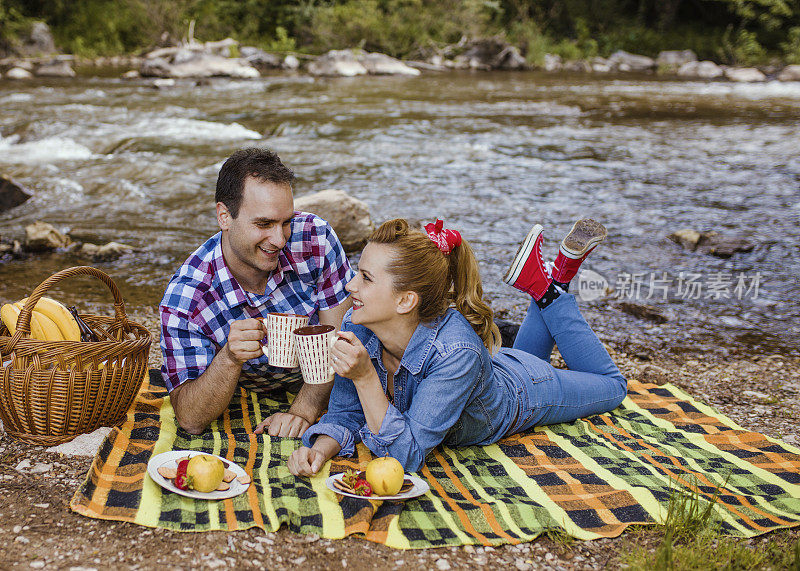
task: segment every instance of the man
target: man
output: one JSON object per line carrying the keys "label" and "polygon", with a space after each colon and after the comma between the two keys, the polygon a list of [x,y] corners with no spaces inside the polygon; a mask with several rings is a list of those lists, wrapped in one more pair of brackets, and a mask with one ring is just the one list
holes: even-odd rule
{"label": "man", "polygon": [[[270,151],[253,148],[237,151],[221,167],[216,186],[216,214],[220,232],[201,245],[172,277],[160,306],[164,363],[162,370],[178,422],[186,431],[197,435],[225,411],[238,385],[262,392],[300,382],[298,372],[269,366],[261,347],[266,331],[260,318],[272,312],[308,315],[311,322],[339,326],[351,303],[344,286],[354,275],[339,241],[329,224],[313,214],[295,212],[291,185],[295,175]],[[271,436],[301,436],[327,406],[332,383],[321,385],[303,384],[288,412],[274,414],[256,427],[257,434],[266,429]]]}

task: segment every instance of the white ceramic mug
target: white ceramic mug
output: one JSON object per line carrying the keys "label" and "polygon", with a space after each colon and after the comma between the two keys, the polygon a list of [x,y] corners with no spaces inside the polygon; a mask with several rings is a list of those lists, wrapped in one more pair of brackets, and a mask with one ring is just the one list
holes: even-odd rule
{"label": "white ceramic mug", "polygon": [[309,325],[298,328],[294,331],[297,347],[301,371],[305,382],[311,384],[324,384],[332,381],[334,377],[334,371],[331,365],[331,349],[337,338],[335,326],[327,325]]}
{"label": "white ceramic mug", "polygon": [[263,320],[267,330],[267,345],[262,346],[262,350],[267,357],[269,365],[277,367],[294,368],[298,367],[298,359],[295,338],[292,331],[309,323],[309,316],[280,313],[271,313]]}

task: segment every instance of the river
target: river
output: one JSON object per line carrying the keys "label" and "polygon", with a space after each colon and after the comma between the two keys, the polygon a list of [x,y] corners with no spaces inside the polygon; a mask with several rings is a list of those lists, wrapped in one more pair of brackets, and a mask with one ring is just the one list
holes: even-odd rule
{"label": "river", "polygon": [[[179,82],[173,87],[155,90],[149,82],[87,76],[71,80],[0,81],[0,170],[36,192],[26,204],[0,215],[0,236],[21,239],[24,225],[43,219],[78,239],[98,243],[119,241],[142,249],[115,262],[94,264],[113,276],[130,306],[156,306],[173,270],[215,229],[213,190],[218,168],[231,151],[251,145],[273,148],[297,174],[296,195],[337,187],[366,202],[376,222],[398,216],[425,220],[439,215],[471,241],[480,259],[486,293],[500,314],[518,321],[526,301],[499,281],[518,243],[535,221],[545,225],[545,257],[554,257],[560,239],[577,217],[592,216],[607,225],[610,236],[585,263],[618,295],[582,302],[586,315],[606,339],[621,345],[676,352],[797,353],[800,327],[800,83],[737,84],[662,80],[651,77],[456,72],[415,77],[315,78],[279,74],[250,81]],[[55,270],[86,262],[71,255],[57,254],[0,263],[0,302],[19,299]],[[756,249],[725,259],[683,250],[665,237],[683,227],[747,238]],[[103,299],[103,288],[80,282],[60,285],[54,296],[80,306]],[[651,305],[670,318],[663,325],[622,312],[619,300]]]}

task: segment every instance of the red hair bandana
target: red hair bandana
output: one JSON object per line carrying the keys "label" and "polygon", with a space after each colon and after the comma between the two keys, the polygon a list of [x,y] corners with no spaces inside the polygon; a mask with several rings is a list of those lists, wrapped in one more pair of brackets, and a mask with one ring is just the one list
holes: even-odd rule
{"label": "red hair bandana", "polygon": [[461,244],[462,239],[460,233],[457,231],[443,228],[443,220],[437,219],[435,223],[429,223],[424,227],[428,236],[436,245],[441,252],[446,255],[450,254],[453,248]]}

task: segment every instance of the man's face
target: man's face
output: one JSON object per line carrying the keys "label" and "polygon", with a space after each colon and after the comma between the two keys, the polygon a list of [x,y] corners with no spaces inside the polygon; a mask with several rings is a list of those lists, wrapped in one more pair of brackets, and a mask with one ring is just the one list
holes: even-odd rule
{"label": "man's face", "polygon": [[[226,261],[235,273],[252,274],[267,274],[276,269],[280,250],[284,247],[291,234],[291,221],[294,211],[292,191],[290,186],[261,181],[249,176],[245,181],[242,200],[238,215],[235,219],[221,202],[217,204],[217,216],[219,225],[227,239],[230,252],[226,251]],[[228,253],[233,259],[227,259]]]}

